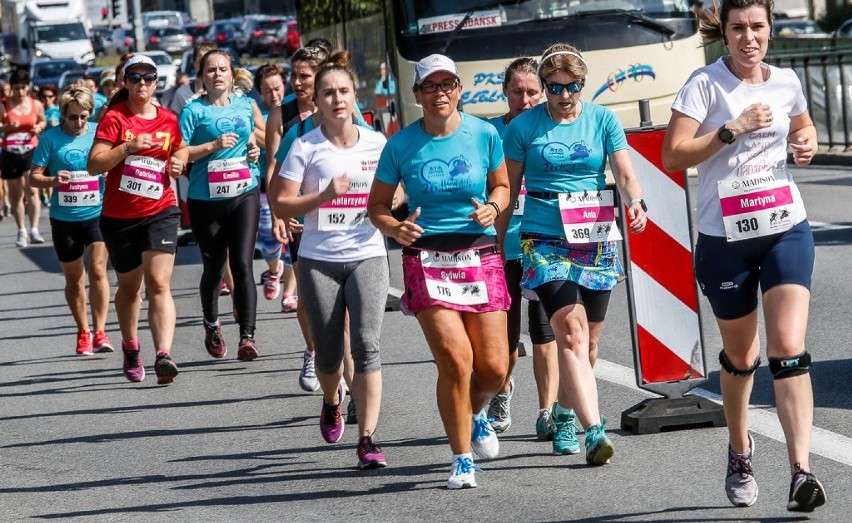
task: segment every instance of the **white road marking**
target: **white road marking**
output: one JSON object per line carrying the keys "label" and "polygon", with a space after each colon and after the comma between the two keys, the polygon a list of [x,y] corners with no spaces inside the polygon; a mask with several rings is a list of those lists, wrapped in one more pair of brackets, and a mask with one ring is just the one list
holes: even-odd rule
{"label": "white road marking", "polygon": [[812,221],[809,222],[812,229],[825,230],[843,230],[852,228],[852,226],[848,225],[840,225],[832,223]]}
{"label": "white road marking", "polygon": [[[812,433],[811,453],[827,458],[848,466],[852,466],[852,438],[847,437],[815,426]],[[751,406],[749,414],[749,423],[751,431],[785,444],[784,434],[777,416],[775,412],[766,408]],[[595,374],[599,379],[639,391],[650,396],[657,396],[638,387],[636,383],[634,369],[604,360],[598,358],[595,368]],[[699,388],[691,390],[690,394],[701,396],[721,405],[721,395]]]}

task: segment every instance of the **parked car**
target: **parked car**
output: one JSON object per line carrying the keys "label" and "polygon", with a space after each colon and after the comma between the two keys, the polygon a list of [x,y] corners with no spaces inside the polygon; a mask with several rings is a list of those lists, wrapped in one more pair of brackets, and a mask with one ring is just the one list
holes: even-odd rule
{"label": "parked car", "polygon": [[262,53],[269,53],[272,42],[276,34],[289,20],[287,17],[274,17],[262,15],[250,15],[245,18],[239,33],[235,39],[235,49],[242,54],[247,54],[252,57]]}
{"label": "parked car", "polygon": [[205,40],[216,43],[220,47],[228,47],[233,48],[235,43],[235,39],[239,31],[239,20],[235,19],[227,19],[225,20],[218,20],[211,23],[208,32],[205,36]]}
{"label": "parked car", "polygon": [[130,27],[119,27],[114,29],[109,43],[105,42],[105,49],[108,54],[122,55],[128,52],[133,52],[136,48],[136,43],[133,29]]}
{"label": "parked car", "polygon": [[281,27],[274,37],[270,46],[270,54],[282,57],[290,57],[301,45],[300,37],[296,20],[291,19]]}
{"label": "parked car", "polygon": [[197,43],[203,41],[205,36],[209,30],[209,24],[205,23],[191,23],[183,26],[188,35],[192,38],[193,43]]}
{"label": "parked car", "polygon": [[149,50],[147,51],[136,53],[148,56],[153,60],[157,67],[158,80],[157,81],[156,94],[160,94],[167,89],[171,87],[175,84],[178,68],[179,60],[173,59],[165,51],[155,50]]}
{"label": "parked car", "polygon": [[[183,55],[179,66],[179,70],[186,73],[190,79],[194,79],[196,77],[196,73],[192,58],[193,50],[187,50]],[[234,68],[239,68],[243,67],[242,63],[239,56],[233,48],[227,47],[220,47],[220,50],[227,52],[231,57],[232,63]]]}
{"label": "parked car", "polygon": [[827,38],[831,36],[826,33],[812,20],[800,19],[784,19],[775,21],[772,26],[772,36],[780,38]]}
{"label": "parked car", "polygon": [[852,38],[852,19],[849,19],[842,24],[833,34],[834,36],[842,38]]}
{"label": "parked car", "polygon": [[58,85],[61,77],[63,73],[80,69],[80,65],[74,59],[37,59],[31,63],[29,72],[31,85],[37,91],[41,86],[51,84]]}
{"label": "parked car", "polygon": [[145,36],[146,50],[157,51],[163,51],[170,54],[179,55],[192,47],[193,42],[190,36],[182,27],[164,26],[165,27],[147,28],[145,31]]}
{"label": "parked car", "polygon": [[86,76],[90,76],[95,79],[96,85],[99,81],[100,75],[106,67],[93,67],[86,69],[78,69],[66,71],[60,76],[57,86],[60,90],[72,83]]}

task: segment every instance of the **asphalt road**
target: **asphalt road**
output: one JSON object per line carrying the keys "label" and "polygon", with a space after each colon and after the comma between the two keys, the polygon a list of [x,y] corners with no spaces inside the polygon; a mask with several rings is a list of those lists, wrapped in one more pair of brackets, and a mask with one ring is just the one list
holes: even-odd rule
{"label": "asphalt road", "polygon": [[[197,286],[201,270],[195,247],[180,250],[172,286],[179,314],[174,355],[182,373],[172,386],[157,386],[152,371],[153,355],[147,330],[141,336],[150,377],[136,385],[124,380],[118,353],[81,358],[74,355],[75,328],[63,297],[63,279],[51,245],[46,215],[41,226],[49,244],[21,249],[13,247],[15,230],[9,218],[0,225],[0,520],[115,521],[604,521],[797,521],[805,518],[785,511],[788,483],[785,445],[774,413],[770,374],[764,365],[758,372],[751,421],[756,443],[755,465],[761,496],[753,508],[731,508],[723,490],[726,461],[726,429],[695,429],[636,436],[619,428],[620,413],[650,396],[635,387],[624,286],[619,286],[612,299],[597,369],[601,403],[616,450],[611,466],[589,468],[581,456],[551,456],[549,444],[534,441],[536,404],[531,357],[520,358],[511,429],[501,437],[501,457],[481,464],[477,490],[445,491],[450,456],[434,399],[436,371],[416,320],[391,311],[384,316],[382,355],[385,384],[383,410],[377,437],[389,462],[389,468],[362,472],[355,468],[356,431],[349,425],[340,444],[326,445],[318,433],[319,395],[302,392],[297,383],[303,346],[294,315],[279,312],[277,303],[260,299],[257,338],[262,357],[251,363],[238,362],[232,354],[225,360],[211,360],[204,350]],[[808,347],[813,354],[816,409],[812,467],[826,485],[830,502],[810,517],[820,521],[849,521],[852,510],[852,358],[849,347],[852,301],[852,175],[848,169],[822,167],[795,170],[815,229],[817,248]],[[718,333],[702,300],[706,352],[711,374],[698,392],[713,399],[718,392]],[[391,254],[392,287],[401,288],[398,252]],[[227,343],[236,345],[237,328],[224,314]],[[118,342],[116,318],[110,313],[109,333]],[[222,311],[231,307],[229,298],[220,299]]]}

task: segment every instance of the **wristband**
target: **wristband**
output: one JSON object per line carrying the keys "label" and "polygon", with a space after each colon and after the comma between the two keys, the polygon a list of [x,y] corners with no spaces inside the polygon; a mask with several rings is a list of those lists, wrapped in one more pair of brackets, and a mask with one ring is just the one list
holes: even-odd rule
{"label": "wristband", "polygon": [[495,202],[491,201],[487,201],[486,204],[492,205],[495,211],[496,211],[496,215],[495,218],[499,217],[501,211],[498,204]]}

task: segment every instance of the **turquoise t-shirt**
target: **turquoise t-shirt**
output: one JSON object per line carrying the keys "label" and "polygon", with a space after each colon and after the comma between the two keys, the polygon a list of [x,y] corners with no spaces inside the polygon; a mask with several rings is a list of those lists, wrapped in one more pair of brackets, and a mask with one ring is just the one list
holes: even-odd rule
{"label": "turquoise t-shirt", "polygon": [[55,105],[49,108],[45,108],[45,117],[48,128],[56,126],[60,124],[61,116],[59,105]]}
{"label": "turquoise t-shirt", "polygon": [[503,150],[500,137],[494,127],[483,120],[461,112],[461,124],[450,136],[436,137],[423,132],[419,120],[406,127],[391,137],[381,155],[375,178],[393,187],[403,181],[409,200],[408,204],[411,211],[419,207],[422,211],[416,222],[424,229],[424,236],[449,233],[457,233],[496,236],[496,229],[492,226],[484,229],[468,216],[474,209],[471,197],[483,203],[487,200],[487,174],[496,170],[504,160]]}
{"label": "turquoise t-shirt", "polygon": [[524,176],[527,192],[524,214],[520,229],[522,233],[534,233],[564,238],[558,199],[541,199],[530,196],[529,192],[562,192],[597,191],[606,187],[605,170],[608,155],[628,147],[622,125],[612,111],[604,107],[583,101],[581,114],[574,122],[557,124],[545,112],[545,104],[539,105],[519,115],[510,122],[503,140],[506,157],[512,160],[524,163]]}
{"label": "turquoise t-shirt", "polygon": [[[516,260],[521,258],[522,254],[520,246],[520,226],[522,216],[513,214],[504,241],[503,248],[506,260]],[[503,116],[500,116],[485,120],[493,125],[502,139],[505,135],[507,127],[503,120]]]}
{"label": "turquoise t-shirt", "polygon": [[[219,150],[194,162],[189,174],[188,198],[200,200],[219,200],[211,197],[208,182],[208,167],[212,161],[241,158],[247,157],[249,138],[254,129],[252,102],[250,98],[231,95],[227,106],[211,106],[201,96],[187,103],[180,115],[180,127],[184,140],[190,145],[200,145],[214,140],[226,132],[235,132],[238,136],[238,143],[233,147]],[[243,192],[249,192],[258,186],[259,169],[257,163],[248,163],[251,174],[250,184]],[[235,194],[229,197],[239,196]]]}
{"label": "turquoise t-shirt", "polygon": [[[86,172],[88,157],[96,134],[96,123],[90,122],[86,133],[80,136],[73,136],[64,132],[60,126],[47,129],[40,138],[39,143],[33,155],[33,164],[47,169],[46,174],[54,176],[61,170],[71,170],[73,178],[96,178],[99,194],[98,198],[92,198],[93,194],[88,193],[79,186],[72,189],[80,192],[63,193],[59,187],[55,187],[51,195],[50,217],[61,221],[76,222],[91,220],[100,216],[105,185],[103,176],[91,177]],[[93,185],[95,181],[81,180],[77,183]],[[87,205],[86,200],[98,202],[93,205]],[[72,182],[68,185],[78,185]],[[67,201],[60,202],[60,198]]]}
{"label": "turquoise t-shirt", "polygon": [[95,92],[93,96],[94,104],[94,108],[91,116],[97,115],[103,105],[107,103],[108,100],[105,95],[99,92]]}

